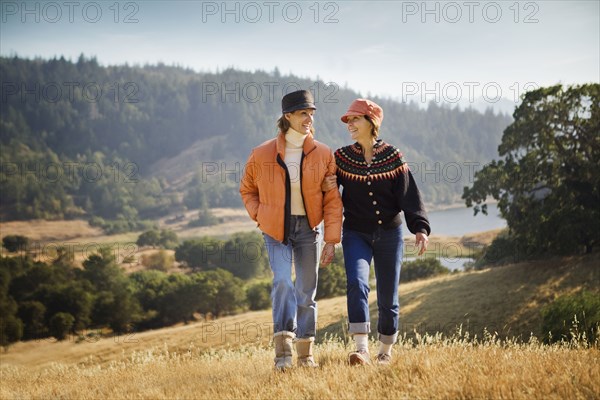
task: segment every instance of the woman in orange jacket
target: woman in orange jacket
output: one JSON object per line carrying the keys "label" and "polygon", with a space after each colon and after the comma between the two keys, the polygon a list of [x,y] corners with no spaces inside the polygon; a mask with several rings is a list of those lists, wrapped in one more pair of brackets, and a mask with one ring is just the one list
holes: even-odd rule
{"label": "woman in orange jacket", "polygon": [[[315,299],[318,275],[318,256],[321,239],[320,224],[324,221],[324,246],[321,257],[323,267],[333,260],[335,245],[341,240],[342,205],[338,190],[322,191],[321,186],[325,177],[335,175],[336,167],[331,149],[313,138],[314,99],[309,91],[302,90],[286,94],[282,100],[282,115],[278,121],[279,132],[277,136],[253,149],[246,165],[240,187],[241,196],[249,215],[258,225],[263,234],[273,275],[273,286],[271,295],[273,312],[275,353],[275,368],[281,370],[292,366],[292,343],[295,338],[299,366],[316,366],[313,356],[312,348],[316,332],[317,306]],[[296,280],[292,282],[292,261],[295,268]]]}

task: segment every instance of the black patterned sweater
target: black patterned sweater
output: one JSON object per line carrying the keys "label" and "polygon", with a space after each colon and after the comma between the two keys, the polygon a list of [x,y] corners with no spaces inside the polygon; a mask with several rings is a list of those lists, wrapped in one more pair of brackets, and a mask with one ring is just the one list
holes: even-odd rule
{"label": "black patterned sweater", "polygon": [[371,164],[366,163],[361,146],[357,143],[338,149],[335,153],[338,185],[343,187],[342,197],[344,208],[344,228],[366,233],[372,233],[380,226],[385,229],[397,228],[401,223],[400,212],[404,211],[405,218],[409,231],[414,234],[421,232],[429,235],[431,230],[421,197],[415,181],[407,165],[402,158],[402,154],[397,148],[378,139],[374,146],[374,152]]}

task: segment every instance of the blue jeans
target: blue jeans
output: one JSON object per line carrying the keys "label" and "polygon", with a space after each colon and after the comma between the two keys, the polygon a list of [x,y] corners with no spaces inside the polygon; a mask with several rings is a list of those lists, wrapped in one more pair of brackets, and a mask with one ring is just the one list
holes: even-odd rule
{"label": "blue jeans", "polygon": [[[317,305],[315,301],[318,273],[319,233],[318,228],[314,230],[310,228],[306,216],[292,216],[290,222],[290,230],[287,246],[263,233],[273,275],[273,286],[271,294],[274,329],[274,333],[282,331],[294,332],[298,338],[307,338],[314,337],[316,333]],[[292,259],[295,269],[296,280],[292,282]]]}
{"label": "blue jeans", "polygon": [[374,267],[376,279],[378,314],[378,326],[379,340],[387,344],[395,343],[397,336],[399,316],[399,307],[398,290],[403,250],[402,225],[398,227],[388,230],[380,228],[371,234],[367,234],[344,228],[342,241],[347,281],[347,302],[349,321],[349,332],[353,334],[365,334],[370,332],[370,320],[368,298],[370,290],[369,281],[369,276],[371,260],[374,259]]}

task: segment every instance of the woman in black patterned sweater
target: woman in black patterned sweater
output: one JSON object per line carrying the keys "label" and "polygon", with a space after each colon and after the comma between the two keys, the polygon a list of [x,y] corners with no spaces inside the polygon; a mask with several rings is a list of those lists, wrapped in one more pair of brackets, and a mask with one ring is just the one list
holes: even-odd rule
{"label": "woman in black patterned sweater", "polygon": [[420,256],[426,250],[430,226],[416,183],[398,149],[378,138],[379,130],[383,117],[383,110],[374,102],[364,99],[356,99],[341,118],[355,143],[338,149],[335,153],[337,176],[327,180],[323,185],[324,192],[337,186],[343,186],[342,198],[344,209],[343,235],[342,240],[347,281],[347,302],[349,321],[349,332],[353,335],[357,349],[348,356],[351,365],[369,364],[368,335],[370,328],[368,296],[370,291],[369,282],[370,263],[373,258],[377,284],[378,326],[379,349],[376,362],[387,365],[391,360],[391,349],[397,338],[399,309],[398,288],[403,250],[403,242],[400,212],[404,212],[406,222],[409,230],[416,235],[416,242]]}

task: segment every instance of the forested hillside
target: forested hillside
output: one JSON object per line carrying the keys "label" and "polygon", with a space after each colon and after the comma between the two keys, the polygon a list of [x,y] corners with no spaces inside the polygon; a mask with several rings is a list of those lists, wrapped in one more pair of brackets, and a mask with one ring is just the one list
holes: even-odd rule
{"label": "forested hillside", "polygon": [[[343,87],[337,83],[279,74],[279,70],[248,72],[229,69],[215,73],[204,73],[170,66],[100,66],[95,58],[86,59],[83,55],[75,62],[63,58],[49,60],[0,57],[0,74],[2,81],[0,128],[2,146],[0,180],[1,201],[0,212],[2,220],[41,218],[55,219],[81,217],[128,221],[151,219],[188,207],[241,205],[237,192],[239,174],[214,173],[215,166],[226,172],[242,169],[250,148],[275,135],[281,95],[298,88],[314,91],[318,109],[315,124],[317,138],[334,148],[349,143],[349,136],[339,118],[353,99],[368,96]],[[457,201],[475,171],[494,158],[503,130],[512,120],[510,116],[444,107],[431,103],[426,107],[373,97],[386,111],[380,137],[400,147],[418,179],[428,203],[443,204]]]}

